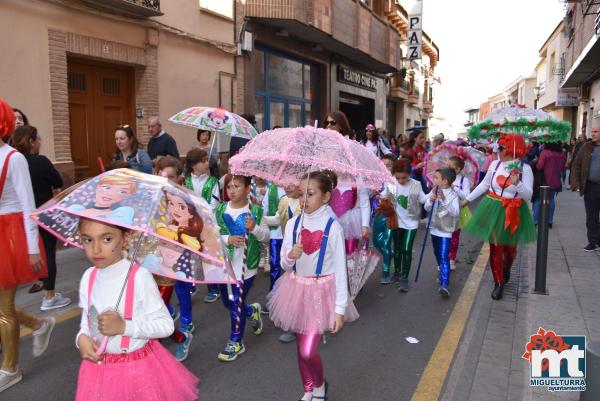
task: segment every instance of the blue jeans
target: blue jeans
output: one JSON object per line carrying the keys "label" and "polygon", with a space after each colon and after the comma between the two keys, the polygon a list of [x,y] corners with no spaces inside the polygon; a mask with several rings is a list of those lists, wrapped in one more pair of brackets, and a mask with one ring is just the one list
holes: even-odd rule
{"label": "blue jeans", "polygon": [[[555,209],[555,201],[556,191],[554,190],[550,190],[550,199],[549,224],[553,224],[553,220]],[[541,198],[540,200],[539,196],[537,200],[533,202],[533,206],[534,222],[537,226],[539,217],[541,202]]]}

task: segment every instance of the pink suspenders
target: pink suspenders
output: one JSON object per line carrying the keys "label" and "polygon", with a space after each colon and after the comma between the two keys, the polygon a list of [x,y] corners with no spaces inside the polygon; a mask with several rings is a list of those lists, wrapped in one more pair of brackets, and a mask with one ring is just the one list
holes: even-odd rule
{"label": "pink suspenders", "polygon": [[[122,317],[126,320],[131,320],[133,316],[133,312],[135,283],[135,276],[140,267],[138,264],[134,264],[129,275],[126,286],[124,316]],[[87,300],[88,312],[90,307],[92,290],[98,269],[94,268],[91,272],[88,284],[88,298]],[[122,352],[127,352],[132,338],[126,336],[122,336],[120,347]]]}

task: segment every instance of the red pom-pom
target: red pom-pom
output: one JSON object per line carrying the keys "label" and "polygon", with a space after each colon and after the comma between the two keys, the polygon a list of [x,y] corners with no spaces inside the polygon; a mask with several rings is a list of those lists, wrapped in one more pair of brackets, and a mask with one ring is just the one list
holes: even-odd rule
{"label": "red pom-pom", "polygon": [[522,136],[517,134],[505,134],[498,140],[498,144],[504,148],[504,152],[510,155],[515,158],[520,158],[526,155],[526,145],[524,140]]}
{"label": "red pom-pom", "polygon": [[5,137],[11,135],[15,128],[15,115],[13,109],[0,97],[0,137]]}

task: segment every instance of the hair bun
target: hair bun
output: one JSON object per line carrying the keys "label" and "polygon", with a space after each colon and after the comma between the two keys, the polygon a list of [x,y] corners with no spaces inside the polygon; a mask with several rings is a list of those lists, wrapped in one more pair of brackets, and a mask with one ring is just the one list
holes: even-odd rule
{"label": "hair bun", "polygon": [[327,170],[322,170],[322,173],[326,175],[331,181],[331,188],[332,190],[337,187],[338,180],[337,175],[334,171],[326,169]]}

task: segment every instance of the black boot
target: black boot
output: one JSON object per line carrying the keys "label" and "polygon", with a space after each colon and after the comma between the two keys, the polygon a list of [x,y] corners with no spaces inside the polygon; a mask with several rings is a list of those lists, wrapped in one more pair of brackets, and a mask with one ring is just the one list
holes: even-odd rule
{"label": "black boot", "polygon": [[500,300],[501,299],[503,295],[503,291],[504,285],[502,284],[495,284],[494,290],[493,291],[491,295],[492,299],[496,300]]}

